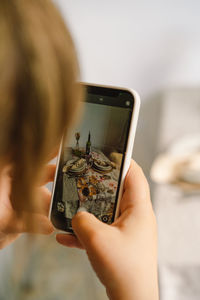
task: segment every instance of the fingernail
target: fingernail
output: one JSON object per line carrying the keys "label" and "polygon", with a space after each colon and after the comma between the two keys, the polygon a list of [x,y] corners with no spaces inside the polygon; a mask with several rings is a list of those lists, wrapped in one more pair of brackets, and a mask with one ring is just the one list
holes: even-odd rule
{"label": "fingernail", "polygon": [[79,207],[77,211],[77,213],[80,212],[87,212],[87,209],[86,208],[82,206],[83,207]]}

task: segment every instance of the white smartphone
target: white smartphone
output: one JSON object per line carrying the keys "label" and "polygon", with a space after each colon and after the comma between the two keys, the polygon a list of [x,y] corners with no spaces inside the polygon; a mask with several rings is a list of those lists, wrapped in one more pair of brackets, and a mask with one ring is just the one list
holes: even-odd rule
{"label": "white smartphone", "polygon": [[84,111],[81,119],[72,132],[70,137],[67,141],[63,140],[61,144],[57,162],[57,166],[55,178],[53,186],[52,197],[50,212],[50,218],[56,229],[70,233],[73,233],[71,221],[74,215],[79,211],[87,211],[93,214],[101,221],[110,224],[116,219],[119,213],[119,206],[122,193],[124,180],[130,164],[135,134],[139,111],[140,99],[137,93],[130,89],[116,87],[85,84],[85,96]]}

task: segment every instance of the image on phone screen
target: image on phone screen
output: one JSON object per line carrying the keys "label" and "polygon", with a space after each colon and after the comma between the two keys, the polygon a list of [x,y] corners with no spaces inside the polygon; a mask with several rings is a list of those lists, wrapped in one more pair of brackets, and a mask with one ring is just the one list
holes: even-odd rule
{"label": "image on phone screen", "polygon": [[74,215],[80,210],[84,210],[93,214],[102,221],[109,224],[113,222],[115,213],[120,184],[123,163],[127,145],[127,141],[134,104],[134,99],[132,94],[127,91],[104,88],[99,87],[87,86],[84,107],[84,111],[78,124],[71,133],[70,137],[67,141],[63,141],[62,146],[55,185],[51,214],[51,220],[56,228],[69,232],[73,232],[71,222]]}

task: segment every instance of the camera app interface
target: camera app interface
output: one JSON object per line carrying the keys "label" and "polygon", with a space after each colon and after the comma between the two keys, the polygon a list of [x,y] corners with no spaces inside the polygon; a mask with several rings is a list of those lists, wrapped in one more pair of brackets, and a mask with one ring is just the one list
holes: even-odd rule
{"label": "camera app interface", "polygon": [[84,210],[93,214],[102,221],[109,224],[112,223],[114,214],[117,196],[118,194],[122,163],[127,140],[127,135],[132,111],[130,101],[125,101],[120,107],[112,105],[114,102],[108,99],[104,101],[100,100],[101,103],[86,102],[83,115],[79,124],[76,129],[72,132],[70,140],[63,142],[63,145],[55,189],[52,211],[52,221],[57,228],[67,231],[72,231],[71,220],[77,211]]}

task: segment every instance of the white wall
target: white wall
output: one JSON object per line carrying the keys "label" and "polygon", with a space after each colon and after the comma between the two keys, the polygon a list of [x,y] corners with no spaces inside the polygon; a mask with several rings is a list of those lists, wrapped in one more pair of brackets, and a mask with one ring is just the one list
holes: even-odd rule
{"label": "white wall", "polygon": [[54,0],[59,6],[70,27],[77,45],[81,67],[83,80],[93,82],[133,87],[140,93],[143,100],[151,94],[163,88],[172,86],[199,85],[200,81],[200,0],[154,0],[150,1],[138,0],[103,0],[99,1],[91,0]]}

